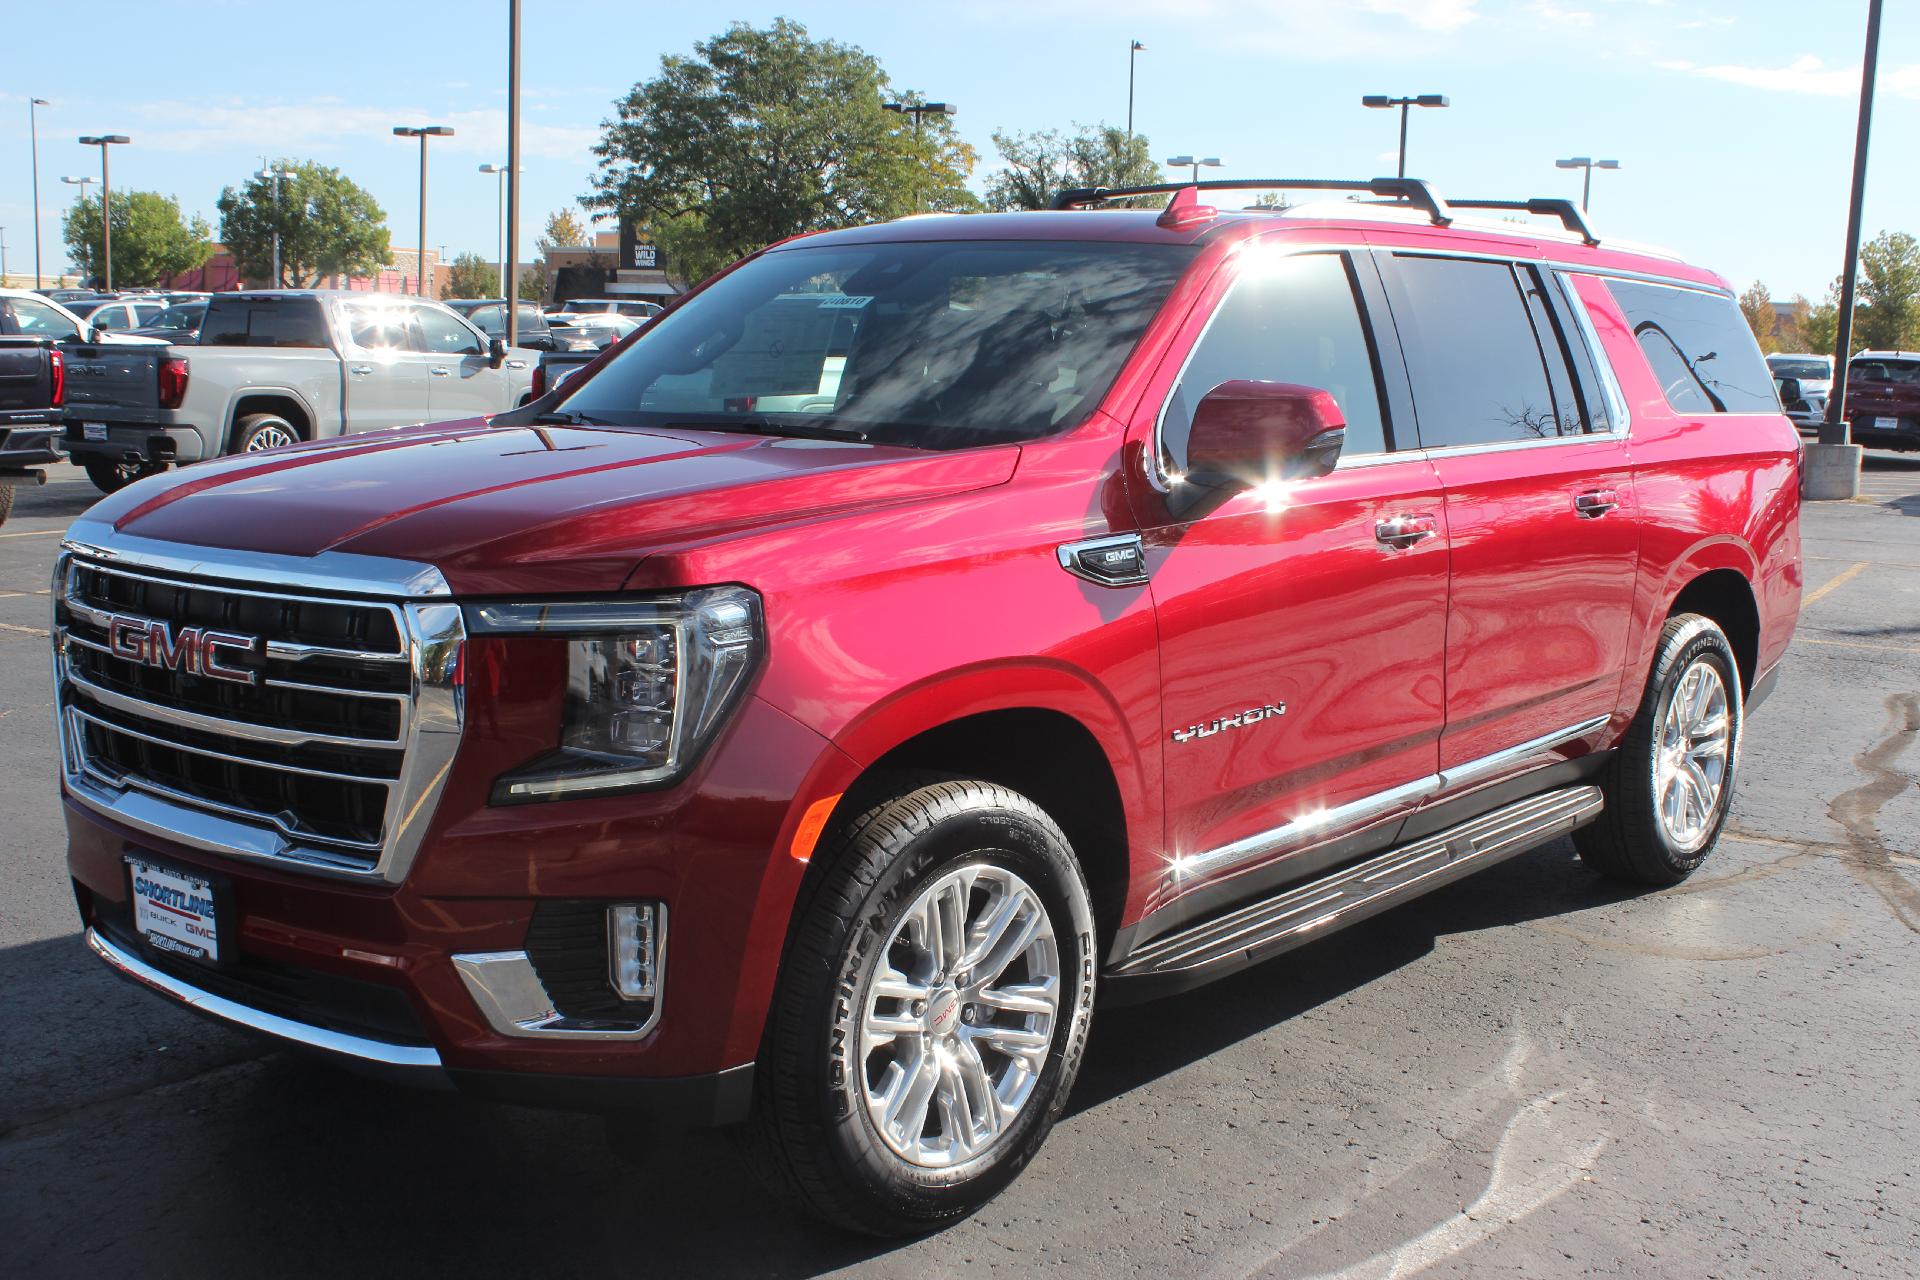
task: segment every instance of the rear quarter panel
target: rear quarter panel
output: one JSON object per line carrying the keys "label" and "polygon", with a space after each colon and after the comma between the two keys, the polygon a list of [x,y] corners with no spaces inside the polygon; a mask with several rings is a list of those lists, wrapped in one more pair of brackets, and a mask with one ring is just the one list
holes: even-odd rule
{"label": "rear quarter panel", "polygon": [[1675,598],[1691,581],[1716,568],[1740,572],[1754,590],[1760,624],[1755,675],[1770,672],[1784,653],[1795,629],[1803,583],[1799,522],[1799,436],[1784,414],[1676,414],[1668,405],[1624,315],[1601,277],[1575,274],[1572,278],[1618,379],[1631,413],[1630,449],[1643,525],[1642,556],[1619,713],[1629,717],[1638,706],[1661,630]]}

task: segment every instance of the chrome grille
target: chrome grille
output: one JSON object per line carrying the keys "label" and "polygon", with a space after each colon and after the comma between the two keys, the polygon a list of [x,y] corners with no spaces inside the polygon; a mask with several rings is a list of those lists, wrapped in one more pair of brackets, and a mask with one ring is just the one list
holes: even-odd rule
{"label": "chrome grille", "polygon": [[[284,862],[328,874],[395,881],[402,879],[451,761],[460,730],[461,618],[436,573],[418,566],[340,555],[300,558],[213,552],[187,559],[173,549],[96,528],[96,540],[69,540],[57,569],[53,636],[67,790],[79,801],[137,829],[231,856]],[[221,660],[242,678],[202,673],[191,663],[157,662],[114,641],[115,617],[164,624],[170,637],[205,628],[250,638],[249,646],[229,645]],[[315,570],[328,566],[376,569],[369,578]]]}

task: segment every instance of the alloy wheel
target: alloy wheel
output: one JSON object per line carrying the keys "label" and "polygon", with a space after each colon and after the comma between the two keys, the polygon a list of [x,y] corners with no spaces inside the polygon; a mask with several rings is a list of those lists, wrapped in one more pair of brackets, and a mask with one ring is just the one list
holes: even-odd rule
{"label": "alloy wheel", "polygon": [[918,1167],[945,1168],[979,1157],[1010,1129],[1034,1091],[1051,1048],[1063,988],[1060,955],[1046,907],[1028,884],[1009,870],[982,863],[949,871],[923,890],[897,922],[867,981],[859,1033],[861,1088],[869,1117],[882,1140],[897,1156]]}
{"label": "alloy wheel", "polygon": [[1677,682],[1665,712],[1655,746],[1654,789],[1660,820],[1669,839],[1682,851],[1691,852],[1705,840],[1713,828],[1727,776],[1733,729],[1727,689],[1717,666],[1701,659],[1687,668]]}
{"label": "alloy wheel", "polygon": [[287,446],[296,443],[299,438],[287,427],[276,423],[262,426],[251,435],[245,447],[246,452],[263,451]]}

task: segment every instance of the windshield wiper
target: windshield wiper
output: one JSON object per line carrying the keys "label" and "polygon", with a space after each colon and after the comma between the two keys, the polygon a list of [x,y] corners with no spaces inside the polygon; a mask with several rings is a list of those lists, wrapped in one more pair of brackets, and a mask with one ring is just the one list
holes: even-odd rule
{"label": "windshield wiper", "polygon": [[859,429],[805,421],[779,421],[763,415],[751,414],[715,414],[711,415],[681,416],[662,424],[666,429],[688,429],[763,435],[779,437],[864,442],[868,433]]}
{"label": "windshield wiper", "polygon": [[573,411],[553,410],[536,416],[530,420],[530,425],[609,426],[614,425]]}

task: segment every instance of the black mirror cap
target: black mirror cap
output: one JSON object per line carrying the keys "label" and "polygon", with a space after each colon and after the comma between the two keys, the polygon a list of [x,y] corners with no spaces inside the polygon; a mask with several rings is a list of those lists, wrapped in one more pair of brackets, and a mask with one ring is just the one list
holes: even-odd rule
{"label": "black mirror cap", "polygon": [[500,367],[505,361],[509,350],[505,338],[496,336],[490,338],[488,342],[488,352],[491,365],[496,368]]}

